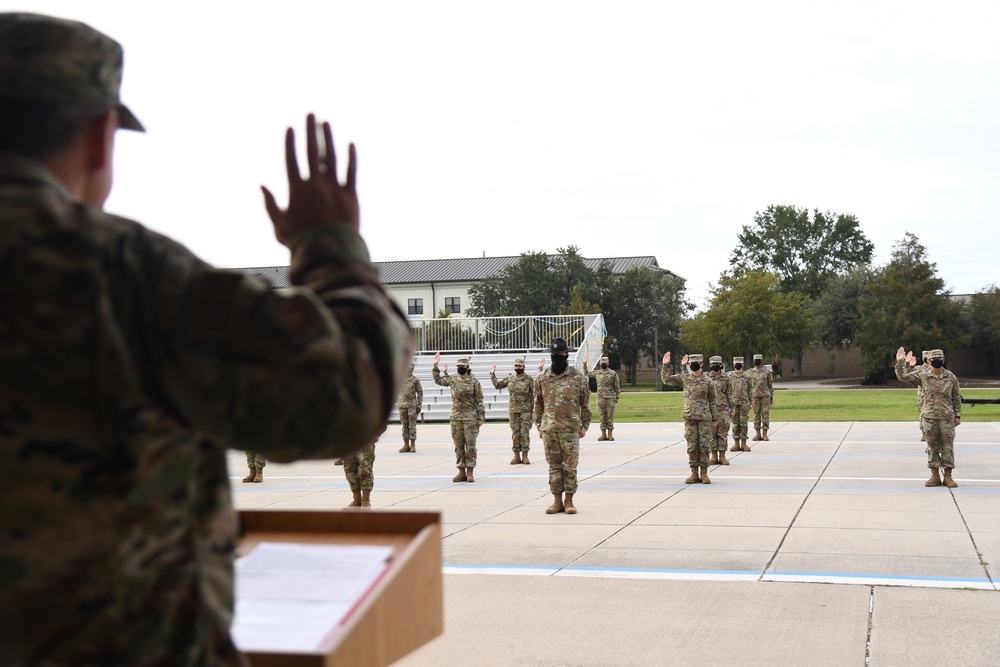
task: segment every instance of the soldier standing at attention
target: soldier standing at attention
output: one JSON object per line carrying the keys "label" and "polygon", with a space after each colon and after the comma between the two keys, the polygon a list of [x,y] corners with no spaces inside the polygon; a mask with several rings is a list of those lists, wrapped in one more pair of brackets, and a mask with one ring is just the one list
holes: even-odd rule
{"label": "soldier standing at attention", "polygon": [[266,188],[263,199],[278,241],[289,248],[291,289],[275,292],[259,279],[210,267],[179,244],[132,221],[102,211],[112,183],[116,130],[142,131],[142,125],[119,99],[123,54],[120,44],[82,23],[33,14],[3,12],[0,16],[0,468],[6,475],[0,490],[0,555],[0,665],[142,665],[146,667],[233,666],[246,664],[228,634],[233,611],[233,555],[236,539],[226,459],[227,449],[254,450],[275,463],[346,455],[369,443],[385,423],[412,355],[411,334],[404,318],[379,282],[359,232],[355,152],[350,147],[346,183],[339,182],[331,128],[309,116],[306,125],[308,175],[301,176],[292,129],[287,130],[285,157],[290,202],[284,211]]}
{"label": "soldier standing at attention", "polygon": [[263,455],[252,451],[245,451],[249,471],[248,475],[242,479],[242,483],[249,483],[253,482],[260,483],[263,481],[263,467],[267,464]]}
{"label": "soldier standing at attention", "polygon": [[724,372],[723,363],[721,356],[714,356],[709,359],[710,367],[709,377],[715,385],[717,404],[717,424],[712,428],[713,440],[710,464],[729,465],[729,461],[725,458],[730,420],[735,416],[732,395],[731,383],[728,375]]}
{"label": "soldier standing at attention", "polygon": [[[939,349],[929,351],[927,356],[931,367],[929,371],[916,367],[916,358],[910,353],[906,354],[901,346],[896,353],[895,373],[898,380],[921,386],[924,390],[921,412],[922,431],[926,434],[928,460],[931,476],[924,486],[942,486],[941,469],[945,470],[943,484],[951,489],[958,486],[951,475],[955,465],[954,450],[955,428],[961,424],[961,399],[959,381],[953,373],[943,368],[945,354]],[[907,362],[911,368],[906,368]]]}
{"label": "soldier standing at attention", "polygon": [[771,372],[763,364],[763,358],[761,354],[754,354],[754,367],[747,372],[750,379],[750,394],[754,416],[754,422],[755,432],[754,441],[768,441],[769,417],[770,407],[773,403],[773,388]]}
{"label": "soldier standing at attention", "polygon": [[553,504],[545,510],[547,515],[565,511],[568,515],[577,513],[573,500],[577,487],[577,471],[579,460],[579,440],[584,438],[591,422],[590,393],[586,375],[568,365],[569,346],[564,339],[557,337],[550,343],[551,366],[539,374],[535,381],[534,420],[544,444],[546,459],[549,466],[549,478],[550,490],[554,497]]}
{"label": "soldier standing at attention", "polygon": [[397,401],[397,408],[402,427],[403,445],[398,453],[415,452],[416,429],[417,417],[421,412],[423,396],[422,384],[414,374],[415,366],[411,364],[409,377],[405,381]]}
{"label": "soldier standing at attention", "polygon": [[661,379],[663,383],[682,386],[684,391],[684,406],[682,415],[685,423],[685,434],[691,474],[685,481],[686,484],[699,483],[710,484],[711,480],[708,476],[709,454],[712,444],[712,433],[718,423],[717,414],[717,401],[715,384],[701,369],[703,356],[699,354],[687,355],[682,359],[682,366],[689,366],[691,372],[669,375],[668,370],[671,354],[667,351],[662,360]]}
{"label": "soldier standing at attention", "polygon": [[373,466],[375,458],[375,445],[386,429],[386,425],[373,441],[355,453],[346,457],[344,463],[344,473],[353,496],[352,502],[345,507],[350,508],[358,507],[371,509],[370,495],[374,485]]}
{"label": "soldier standing at attention", "polygon": [[444,364],[444,375],[439,371],[440,351],[435,356],[432,371],[435,384],[451,387],[452,409],[450,416],[451,432],[454,444],[458,474],[453,478],[453,482],[475,482],[473,471],[477,462],[477,452],[476,441],[485,417],[484,397],[481,385],[471,372],[468,358],[459,358],[456,363],[458,376],[448,376],[448,365]]}
{"label": "soldier standing at attention", "polygon": [[734,444],[730,451],[752,451],[747,444],[748,430],[748,416],[751,405],[751,398],[750,379],[744,368],[744,359],[741,355],[733,358],[735,371],[728,373],[731,381],[733,413],[732,429],[734,440]]}
{"label": "soldier standing at attention", "polygon": [[530,464],[528,454],[530,446],[530,430],[532,422],[532,413],[534,402],[534,379],[526,373],[524,359],[519,358],[514,361],[515,373],[503,379],[498,381],[496,375],[496,363],[491,368],[491,380],[494,388],[499,389],[507,388],[510,396],[509,401],[509,421],[512,434],[512,444],[514,455],[510,464]]}
{"label": "soldier standing at attention", "polygon": [[597,441],[614,441],[613,433],[614,425],[614,416],[616,405],[620,397],[620,378],[617,372],[609,368],[609,358],[605,356],[600,359],[599,368],[588,374],[588,361],[585,356],[583,367],[586,375],[595,377],[597,385],[597,403],[599,407],[601,435]]}

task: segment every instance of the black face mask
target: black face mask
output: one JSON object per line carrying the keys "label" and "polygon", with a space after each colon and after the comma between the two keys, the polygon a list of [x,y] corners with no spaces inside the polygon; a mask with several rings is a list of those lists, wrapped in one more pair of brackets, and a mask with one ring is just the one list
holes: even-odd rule
{"label": "black face mask", "polygon": [[762,360],[755,360],[754,362],[754,366],[760,367],[762,364]]}
{"label": "black face mask", "polygon": [[742,370],[743,366],[743,364],[738,363],[734,365],[734,366],[736,370]]}
{"label": "black face mask", "polygon": [[464,375],[470,370],[466,367],[461,366],[457,367],[457,371],[460,375]]}
{"label": "black face mask", "polygon": [[693,362],[691,363],[690,364],[690,369],[692,372],[696,372],[700,370],[701,366],[701,364],[697,362]]}
{"label": "black face mask", "polygon": [[606,369],[608,368],[608,364],[606,363],[602,363],[601,366],[602,369]]}
{"label": "black face mask", "polygon": [[942,359],[933,359],[930,363],[932,367],[936,368],[940,368],[943,367],[943,363],[944,363]]}
{"label": "black face mask", "polygon": [[712,371],[716,372],[720,372],[722,369],[722,367],[718,365],[712,365],[711,368]]}
{"label": "black face mask", "polygon": [[568,366],[568,355],[551,354],[551,366],[553,373],[560,374],[565,371]]}
{"label": "black face mask", "polygon": [[524,368],[515,368],[515,373],[519,375],[524,373]]}

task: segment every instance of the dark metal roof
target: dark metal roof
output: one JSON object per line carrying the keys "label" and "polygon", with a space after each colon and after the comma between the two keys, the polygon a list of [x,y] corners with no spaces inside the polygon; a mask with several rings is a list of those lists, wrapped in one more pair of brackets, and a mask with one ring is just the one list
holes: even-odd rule
{"label": "dark metal roof", "polygon": [[[381,279],[387,285],[451,282],[475,282],[499,274],[509,265],[516,262],[521,256],[451,259],[373,262]],[[648,267],[677,275],[660,268],[654,256],[642,256],[599,259],[584,259],[584,263],[590,268],[596,270],[603,261],[609,261],[615,274],[620,274],[633,267]],[[245,274],[258,276],[274,287],[284,287],[289,285],[286,266],[271,267],[252,267],[231,269]]]}

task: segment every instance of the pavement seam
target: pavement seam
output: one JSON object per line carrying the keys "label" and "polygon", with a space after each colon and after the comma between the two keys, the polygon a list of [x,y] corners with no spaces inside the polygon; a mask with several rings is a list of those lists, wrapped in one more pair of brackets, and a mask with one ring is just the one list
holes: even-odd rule
{"label": "pavement seam", "polygon": [[828,461],[803,499],[787,528],[782,536],[780,541],[774,552],[762,571],[758,581],[762,581],[772,566],[783,545],[806,503],[820,482],[853,428],[855,422],[851,422],[851,426],[845,431],[840,441],[835,450],[830,456]]}
{"label": "pavement seam", "polygon": [[982,553],[978,546],[956,497],[953,489],[947,488],[950,494],[960,517],[965,527],[980,564],[983,568],[986,576],[995,589],[997,588],[997,583],[992,576],[988,568],[989,563],[985,561]]}

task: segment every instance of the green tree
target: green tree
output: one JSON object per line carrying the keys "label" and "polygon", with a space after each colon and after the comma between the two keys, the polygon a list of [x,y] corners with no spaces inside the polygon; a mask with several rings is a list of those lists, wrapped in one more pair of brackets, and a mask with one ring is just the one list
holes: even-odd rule
{"label": "green tree", "polygon": [[808,297],[798,292],[781,293],[779,276],[769,272],[749,271],[738,277],[724,273],[713,290],[709,309],[682,323],[681,343],[684,349],[708,355],[720,355],[726,358],[761,353],[767,359],[775,359],[783,357],[800,358],[806,348],[818,338],[819,320]]}
{"label": "green tree", "polygon": [[820,338],[823,345],[829,350],[850,348],[856,345],[858,333],[861,327],[861,318],[858,301],[866,294],[869,283],[873,280],[875,273],[868,265],[856,268],[848,273],[833,276],[827,283],[823,291],[814,303],[816,314],[820,321]]}
{"label": "green tree", "polygon": [[985,357],[988,371],[991,376],[996,374],[1000,357],[1000,289],[994,284],[987,287],[983,290],[972,295],[969,306],[968,316],[970,340],[972,346],[981,350]]}
{"label": "green tree", "polygon": [[861,325],[858,335],[858,341],[862,354],[867,383],[884,383],[892,372],[896,350],[900,346],[916,351],[936,348],[952,350],[965,344],[966,336],[963,330],[963,315],[961,305],[951,299],[942,279],[937,276],[936,264],[928,262],[926,249],[913,234],[907,232],[902,240],[895,244],[890,262],[878,271],[859,302]]}
{"label": "green tree", "polygon": [[779,275],[781,292],[800,292],[814,299],[819,297],[827,281],[833,276],[870,262],[874,246],[859,228],[859,223],[855,215],[839,214],[815,210],[811,216],[807,209],[786,205],[773,205],[761,212],[756,212],[753,226],[743,226],[738,245],[732,252],[730,260],[734,275],[738,277],[751,271],[768,271]]}

